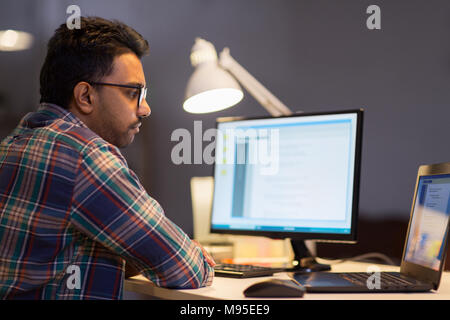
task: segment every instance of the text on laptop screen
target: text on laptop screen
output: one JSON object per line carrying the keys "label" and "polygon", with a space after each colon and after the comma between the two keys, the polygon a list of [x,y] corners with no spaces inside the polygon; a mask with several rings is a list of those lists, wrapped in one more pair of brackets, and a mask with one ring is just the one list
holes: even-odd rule
{"label": "text on laptop screen", "polygon": [[350,234],[351,230],[357,119],[357,113],[343,113],[232,121],[219,123],[216,153],[214,197],[211,222],[212,230],[253,230],[258,231],[303,233]]}
{"label": "text on laptop screen", "polygon": [[419,179],[411,224],[409,234],[405,256],[406,261],[413,263],[439,271],[440,263],[444,254],[443,250],[446,237],[446,233],[450,211],[450,175],[446,174],[445,175],[423,176]]}

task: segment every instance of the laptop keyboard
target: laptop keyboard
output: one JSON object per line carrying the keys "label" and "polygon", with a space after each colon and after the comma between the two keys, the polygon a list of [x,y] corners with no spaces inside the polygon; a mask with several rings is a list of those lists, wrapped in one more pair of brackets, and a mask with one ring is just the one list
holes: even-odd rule
{"label": "laptop keyboard", "polygon": [[[404,288],[415,284],[405,279],[403,279],[393,274],[385,272],[381,272],[380,275],[380,285],[382,289]],[[342,278],[351,282],[359,286],[367,286],[367,280],[374,275],[373,274],[363,273],[365,272],[359,273],[351,272],[353,273],[345,273],[339,274]]]}
{"label": "laptop keyboard", "polygon": [[239,278],[246,278],[255,277],[270,276],[277,272],[281,272],[285,270],[281,268],[274,268],[258,266],[254,265],[232,264],[219,264],[214,267],[216,277],[217,276]]}

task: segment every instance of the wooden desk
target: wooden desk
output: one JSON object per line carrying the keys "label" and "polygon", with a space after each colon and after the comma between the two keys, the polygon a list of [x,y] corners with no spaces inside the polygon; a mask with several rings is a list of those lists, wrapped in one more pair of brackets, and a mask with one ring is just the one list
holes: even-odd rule
{"label": "wooden desk", "polygon": [[[125,281],[125,286],[124,299],[164,299],[187,300],[209,300],[213,299],[226,300],[231,300],[250,299],[243,296],[243,291],[252,284],[258,282],[268,279],[273,277],[263,277],[243,279],[236,279],[220,277],[215,277],[212,286],[198,289],[185,289],[179,290],[162,288],[158,287],[153,284],[143,276],[136,276]],[[378,299],[387,300],[412,300],[416,299],[425,300],[450,300],[450,272],[444,272],[442,276],[441,283],[437,292],[433,291],[425,293],[376,293],[352,294],[348,293],[336,294],[329,294],[307,293],[300,300],[374,300]],[[366,263],[344,262],[332,266],[332,272],[366,272],[368,267],[374,265]],[[381,271],[399,271],[399,267],[381,265],[377,265]],[[278,273],[273,276],[282,279],[286,279],[290,278],[290,274],[286,273]],[[291,300],[295,298],[283,298]]]}

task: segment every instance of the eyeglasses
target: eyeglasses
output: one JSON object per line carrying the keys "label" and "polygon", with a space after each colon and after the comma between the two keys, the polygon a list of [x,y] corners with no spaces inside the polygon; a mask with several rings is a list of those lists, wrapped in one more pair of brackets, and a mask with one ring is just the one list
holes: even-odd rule
{"label": "eyeglasses", "polygon": [[96,82],[90,82],[91,85],[100,85],[113,86],[127,88],[135,89],[139,90],[139,97],[137,106],[137,110],[139,110],[139,108],[143,100],[146,99],[147,93],[147,87],[146,87],[139,85],[134,85],[116,84],[112,83]]}

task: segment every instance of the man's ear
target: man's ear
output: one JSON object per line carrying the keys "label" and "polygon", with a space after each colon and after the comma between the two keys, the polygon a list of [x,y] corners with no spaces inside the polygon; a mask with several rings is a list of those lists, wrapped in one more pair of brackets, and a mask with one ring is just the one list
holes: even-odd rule
{"label": "man's ear", "polygon": [[94,109],[93,103],[94,97],[94,92],[93,88],[89,83],[82,81],[83,82],[78,82],[75,86],[73,90],[73,99],[74,105],[79,112],[85,115],[91,114]]}

